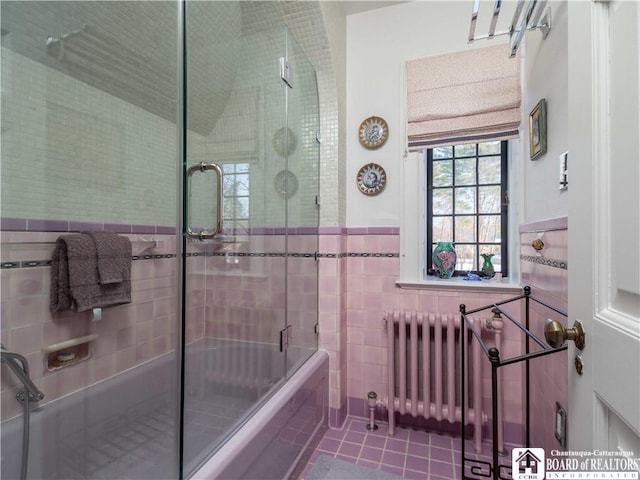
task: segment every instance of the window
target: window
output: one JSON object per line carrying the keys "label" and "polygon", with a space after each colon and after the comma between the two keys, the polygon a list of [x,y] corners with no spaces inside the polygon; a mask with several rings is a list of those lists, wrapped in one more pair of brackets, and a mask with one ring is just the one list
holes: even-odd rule
{"label": "window", "polygon": [[431,268],[431,253],[438,241],[454,242],[457,254],[456,275],[464,275],[468,272],[479,272],[482,266],[482,254],[493,254],[492,262],[496,271],[506,276],[508,272],[508,225],[507,177],[508,161],[506,140],[434,148],[427,151],[426,172],[426,234],[425,248],[426,270],[429,275]]}
{"label": "window", "polygon": [[224,216],[225,222],[228,226],[232,226],[237,231],[246,231],[249,226],[249,217],[250,167],[249,163],[228,163],[223,165],[224,182],[223,186],[224,202]]}

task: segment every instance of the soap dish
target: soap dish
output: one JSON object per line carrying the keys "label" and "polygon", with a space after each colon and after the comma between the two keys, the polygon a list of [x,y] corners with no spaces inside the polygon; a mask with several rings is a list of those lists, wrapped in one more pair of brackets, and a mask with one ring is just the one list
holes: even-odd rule
{"label": "soap dish", "polygon": [[72,360],[76,357],[76,354],[72,352],[62,352],[57,355],[56,360],[59,362],[68,362]]}

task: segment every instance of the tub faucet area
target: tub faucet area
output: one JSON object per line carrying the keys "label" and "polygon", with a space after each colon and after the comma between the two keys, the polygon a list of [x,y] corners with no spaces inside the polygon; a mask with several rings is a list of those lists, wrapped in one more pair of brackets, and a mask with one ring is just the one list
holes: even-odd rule
{"label": "tub faucet area", "polygon": [[23,388],[15,396],[22,405],[25,401],[32,402],[38,402],[44,398],[44,393],[38,389],[31,379],[29,373],[29,367],[26,358],[22,355],[8,351],[4,345],[0,344],[1,362],[6,364],[18,378],[23,385]]}
{"label": "tub faucet area", "polygon": [[27,478],[29,451],[30,423],[30,402],[38,402],[44,399],[44,393],[40,391],[30,378],[28,362],[26,358],[22,355],[8,351],[3,344],[0,344],[0,359],[1,363],[5,363],[19,379],[23,386],[16,394],[17,399],[23,407],[22,424],[22,444],[21,457],[20,480],[26,480]]}

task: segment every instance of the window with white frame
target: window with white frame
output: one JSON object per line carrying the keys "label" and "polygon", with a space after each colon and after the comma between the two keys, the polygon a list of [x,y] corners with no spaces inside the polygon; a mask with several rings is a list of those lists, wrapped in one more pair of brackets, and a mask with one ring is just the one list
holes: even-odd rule
{"label": "window with white frame", "polygon": [[[424,284],[438,285],[448,282],[428,273],[432,267],[432,255],[434,244],[438,240],[439,233],[433,234],[431,239],[427,239],[430,203],[428,199],[430,192],[427,176],[428,158],[428,149],[410,152],[403,157],[401,174],[403,186],[401,196],[400,235],[400,274],[397,284],[402,287],[418,286]],[[506,224],[502,223],[500,227],[501,258],[494,257],[496,269],[509,278],[506,283],[517,283],[519,279],[518,269],[519,259],[514,257],[512,253],[518,250],[516,230],[520,213],[517,200],[519,198],[520,168],[518,160],[520,156],[519,141],[515,139],[504,142],[500,142],[501,188],[506,188],[501,196],[501,208],[506,207]],[[484,184],[486,177],[484,173],[479,178],[478,188],[488,186]],[[506,155],[506,163],[508,171],[502,169],[504,160],[502,155]],[[463,267],[459,272],[467,274]],[[508,251],[512,254],[507,258]],[[471,261],[465,260],[466,265]],[[482,214],[489,214],[483,210]]]}
{"label": "window with white frame", "polygon": [[442,279],[433,276],[432,253],[437,241],[453,242],[457,254],[456,275],[464,275],[468,272],[479,272],[483,267],[482,254],[491,254],[495,271],[517,282],[518,264],[507,252],[518,250],[513,241],[517,236],[507,234],[518,222],[517,203],[509,209],[508,192],[518,192],[519,127],[521,120],[520,59],[507,57],[501,44],[484,48],[470,48],[406,61],[407,121],[407,151],[402,163],[402,198],[400,228],[400,273],[399,286],[434,282],[440,284]]}
{"label": "window with white frame", "polygon": [[228,226],[232,226],[236,232],[248,230],[249,226],[250,178],[250,163],[228,163],[223,165],[224,181],[223,187],[224,203],[224,216],[225,222]]}

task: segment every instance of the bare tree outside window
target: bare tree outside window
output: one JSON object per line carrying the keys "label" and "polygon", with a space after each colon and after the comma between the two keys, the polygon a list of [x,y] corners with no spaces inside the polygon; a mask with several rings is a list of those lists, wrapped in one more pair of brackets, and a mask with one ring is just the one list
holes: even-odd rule
{"label": "bare tree outside window", "polygon": [[437,242],[442,241],[454,242],[457,254],[456,274],[464,274],[468,272],[479,272],[482,266],[482,254],[492,254],[495,271],[507,276],[507,141],[494,141],[485,143],[456,145],[429,149],[427,153],[427,183],[428,187],[427,202],[427,269],[431,268],[431,253]]}
{"label": "bare tree outside window", "polygon": [[224,205],[224,214],[225,224],[236,232],[246,232],[249,227],[250,209],[249,211],[250,194],[250,167],[249,163],[229,163],[223,165],[224,181],[223,185]]}

